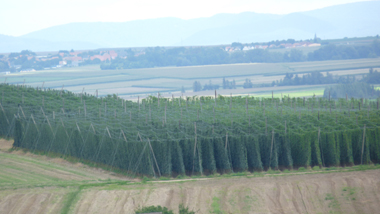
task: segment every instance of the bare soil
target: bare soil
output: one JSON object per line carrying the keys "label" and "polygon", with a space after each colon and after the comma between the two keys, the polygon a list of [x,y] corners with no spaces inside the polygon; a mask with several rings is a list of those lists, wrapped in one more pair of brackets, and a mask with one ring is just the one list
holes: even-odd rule
{"label": "bare soil", "polygon": [[370,170],[372,171],[306,175],[284,176],[277,177],[247,178],[243,177],[237,178],[210,179],[179,183],[160,183],[115,189],[91,189],[84,191],[75,209],[75,213],[131,213],[140,206],[161,205],[177,210],[180,202],[199,213],[208,213],[220,210],[224,213],[341,213],[377,213],[380,207],[380,170]]}
{"label": "bare soil", "polygon": [[[178,211],[178,207],[181,203],[198,213],[377,213],[380,208],[380,170],[368,170],[366,171],[342,172],[311,174],[301,174],[297,173],[276,175],[267,175],[263,177],[228,177],[204,178],[189,180],[154,181],[143,184],[134,182],[125,185],[113,184],[98,186],[90,186],[82,189],[70,206],[70,213],[132,213],[140,206],[160,205]],[[67,203],[67,196],[71,193],[79,190],[77,186],[94,182],[100,183],[111,181],[128,180],[128,178],[114,175],[112,173],[82,165],[68,162],[62,159],[53,159],[20,151],[6,152],[11,146],[11,141],[0,140],[0,203],[0,213],[17,213],[21,214],[38,213],[59,213]],[[8,183],[3,183],[10,180],[14,182]]]}

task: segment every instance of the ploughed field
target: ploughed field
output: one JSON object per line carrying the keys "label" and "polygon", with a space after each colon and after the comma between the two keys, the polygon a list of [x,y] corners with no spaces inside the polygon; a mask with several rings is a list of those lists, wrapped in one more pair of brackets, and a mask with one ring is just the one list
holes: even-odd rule
{"label": "ploughed field", "polygon": [[101,98],[86,94],[76,94],[63,90],[37,89],[29,87],[13,86],[1,84],[0,93],[4,94],[0,111],[0,135],[14,138],[14,147],[27,149],[33,152],[55,154],[61,157],[73,157],[85,162],[96,164],[126,173],[130,176],[167,177],[221,174],[236,172],[250,172],[320,166],[326,167],[347,166],[376,163],[380,162],[379,103],[375,100],[340,99],[334,100],[319,98],[298,98],[282,97],[278,98],[234,97],[217,96],[213,97],[177,97],[170,98],[152,97],[134,102],[124,100],[114,95]]}
{"label": "ploughed field", "polygon": [[20,214],[41,213],[133,213],[138,207],[156,205],[165,206],[176,211],[180,203],[199,213],[376,213],[379,208],[380,200],[378,196],[380,179],[380,170],[378,166],[369,165],[361,167],[357,166],[344,168],[290,171],[276,172],[247,173],[239,176],[222,176],[177,180],[149,181],[145,183],[138,180],[130,180],[96,168],[92,168],[78,163],[71,163],[63,159],[37,155],[19,150],[9,151],[12,146],[13,142],[0,139],[0,213]]}

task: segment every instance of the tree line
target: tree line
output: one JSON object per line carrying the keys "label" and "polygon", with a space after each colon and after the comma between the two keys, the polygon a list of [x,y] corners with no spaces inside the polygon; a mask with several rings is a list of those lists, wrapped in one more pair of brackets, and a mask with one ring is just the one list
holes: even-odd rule
{"label": "tree line", "polygon": [[289,62],[315,61],[328,60],[351,59],[368,58],[380,56],[380,43],[378,40],[374,40],[371,44],[354,46],[329,44],[306,55],[301,50],[293,49],[284,53],[276,52],[272,52],[268,50],[260,49],[256,49],[245,51],[236,51],[232,53],[228,53],[219,47],[191,47],[187,48],[183,47],[173,48],[168,48],[158,47],[145,49],[145,52],[140,55],[130,55],[126,58],[117,58],[108,62],[103,62],[100,67],[103,69],[123,69],[146,68],[156,67],[177,66],[207,65],[220,64],[247,63],[266,63]]}

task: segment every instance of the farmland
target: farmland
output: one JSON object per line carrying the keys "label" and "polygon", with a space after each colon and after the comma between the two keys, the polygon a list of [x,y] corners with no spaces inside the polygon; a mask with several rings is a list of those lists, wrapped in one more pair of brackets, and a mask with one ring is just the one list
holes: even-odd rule
{"label": "farmland", "polygon": [[[115,70],[102,70],[97,66],[78,67],[39,71],[30,73],[14,74],[1,77],[7,78],[7,82],[11,84],[23,84],[25,79],[25,84],[40,88],[45,81],[44,87],[59,89],[64,85],[64,89],[79,93],[83,90],[88,93],[94,94],[97,89],[102,97],[108,94],[117,94],[121,97],[127,99],[135,99],[139,96],[142,97],[159,92],[164,96],[169,97],[173,94],[179,96],[181,87],[184,86],[186,91],[184,95],[191,95],[193,81],[199,80],[202,84],[208,83],[211,79],[212,83],[221,85],[223,77],[230,80],[235,79],[238,89],[221,91],[220,94],[229,95],[230,93],[235,94],[246,94],[254,92],[249,89],[243,90],[241,86],[246,78],[251,79],[253,84],[272,83],[270,82],[282,79],[286,73],[301,74],[316,71],[324,72],[328,71],[334,75],[360,75],[364,73],[368,73],[368,68],[378,69],[380,66],[380,61],[377,57],[373,59],[345,60],[313,62],[287,63],[264,63],[242,64],[198,66],[182,67],[174,67],[139,69]],[[292,90],[285,91],[280,87],[272,89],[264,88],[257,88],[254,93],[259,95],[267,93],[267,91],[281,91],[283,93],[291,92]],[[210,95],[214,92],[208,91],[202,93]],[[298,90],[296,86],[294,90]]]}
{"label": "farmland", "polygon": [[[233,90],[236,96],[220,96],[231,91],[219,89],[216,97],[191,97],[192,93],[168,98],[162,96],[139,99],[133,102],[111,95],[100,98],[88,93],[74,93],[66,89],[77,87],[77,92],[94,85],[94,90],[102,86],[101,80],[114,82],[116,87],[126,88],[123,78],[128,76],[132,81],[145,81],[149,87],[132,85],[127,89],[139,94],[148,93],[147,89],[160,90],[168,86],[158,85],[159,77],[141,80],[132,80],[135,74],[113,73],[106,77],[87,66],[88,71],[64,70],[55,78],[47,72],[27,75],[35,77],[34,87],[22,86],[24,77],[20,76],[21,84],[10,78],[11,85],[1,84],[0,136],[13,138],[15,142],[0,140],[0,211],[8,213],[44,212],[49,213],[90,213],[99,212],[108,213],[114,210],[130,213],[139,206],[160,205],[175,209],[182,203],[194,210],[204,213],[221,211],[237,213],[258,212],[290,212],[294,213],[345,212],[349,211],[371,213],[379,207],[376,195],[379,176],[378,166],[372,163],[380,163],[379,131],[379,104],[377,100],[340,99],[335,100],[313,97],[322,93],[323,85],[271,87]],[[333,73],[340,75],[359,75],[366,72],[366,68],[351,66],[336,62]],[[193,82],[192,78],[180,78],[178,73],[172,72],[172,76],[163,78],[175,85],[179,80]],[[259,78],[281,77],[280,73],[272,72],[273,77],[259,73],[248,77]],[[296,70],[309,69],[305,64],[294,63],[292,69]],[[58,84],[54,89],[46,89],[61,81],[66,83],[63,91]],[[142,175],[154,180],[143,183],[138,182]],[[46,86],[42,90],[40,81],[43,77]],[[172,180],[190,176],[190,180]],[[288,92],[295,94],[300,98],[288,96]],[[322,70],[321,66],[310,65]],[[24,205],[16,206],[21,200]],[[13,146],[14,150],[8,151]]]}
{"label": "farmland", "polygon": [[[357,167],[331,170],[310,170],[287,172],[272,172],[248,174],[237,176],[224,176],[196,179],[149,181],[145,183],[138,180],[128,180],[124,177],[114,175],[101,169],[91,168],[79,163],[72,163],[60,158],[37,155],[18,150],[9,152],[13,142],[0,139],[0,179],[0,213],[42,213],[131,213],[140,206],[162,205],[176,210],[180,203],[199,213],[221,212],[230,213],[248,213],[252,212],[273,213],[326,213],[330,212],[353,213],[374,213],[378,208],[379,201],[376,195],[379,190],[375,184],[379,182],[380,170],[374,166],[369,166],[362,169]],[[13,182],[4,181],[5,178]]]}
{"label": "farmland", "polygon": [[61,90],[44,90],[18,86],[1,85],[0,90],[3,95],[0,117],[1,135],[13,137],[15,141],[14,146],[48,154],[58,154],[63,157],[74,157],[87,162],[103,165],[124,172],[131,176],[167,177],[202,175],[222,174],[234,172],[251,172],[275,169],[289,169],[303,167],[325,166],[329,167],[376,163],[380,162],[380,149],[378,145],[379,127],[379,101],[347,99],[333,100],[313,97],[305,99],[280,96],[269,98],[249,96],[224,97],[226,96],[176,98],[150,97],[137,102],[125,101],[116,96],[108,96],[101,99],[91,95],[74,93]]}

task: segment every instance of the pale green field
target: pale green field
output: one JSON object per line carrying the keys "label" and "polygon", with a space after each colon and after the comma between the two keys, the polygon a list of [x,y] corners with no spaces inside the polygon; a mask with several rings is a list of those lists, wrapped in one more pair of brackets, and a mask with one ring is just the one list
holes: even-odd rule
{"label": "pale green field", "polygon": [[[164,93],[179,93],[182,86],[184,86],[187,94],[192,91],[192,86],[194,81],[200,81],[202,85],[207,84],[211,80],[213,84],[217,84],[222,86],[223,77],[230,81],[235,80],[238,88],[241,88],[246,78],[251,79],[252,83],[256,85],[283,79],[286,73],[296,73],[300,75],[310,72],[317,71],[324,72],[328,71],[334,75],[359,75],[367,73],[369,67],[380,68],[380,58],[374,58],[370,59],[344,60],[313,62],[283,63],[261,63],[239,64],[219,65],[157,68],[135,69],[113,70],[100,70],[99,66],[89,66],[38,71],[31,73],[13,74],[5,76],[0,76],[0,82],[3,82],[6,76],[7,82],[13,84],[23,84],[25,79],[25,84],[40,88],[45,81],[44,87],[59,89],[64,85],[64,89],[79,93],[85,88],[85,92],[92,94],[98,89],[100,97],[112,93],[117,94],[127,99],[138,96],[145,96],[149,94]],[[236,94],[241,92],[233,90],[222,92],[228,94],[232,93]]]}

